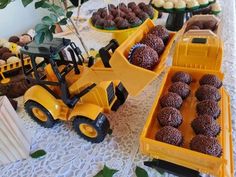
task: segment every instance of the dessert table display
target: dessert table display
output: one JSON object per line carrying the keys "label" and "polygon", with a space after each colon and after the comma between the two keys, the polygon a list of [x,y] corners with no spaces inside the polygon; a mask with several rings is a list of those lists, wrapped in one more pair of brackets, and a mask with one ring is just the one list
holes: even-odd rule
{"label": "dessert table display", "polygon": [[[42,128],[30,119],[23,109],[23,97],[18,98],[19,104],[18,114],[22,119],[26,128],[32,131],[33,139],[31,150],[40,149],[44,149],[47,153],[45,157],[40,159],[31,159],[31,158],[6,165],[0,167],[1,176],[81,176],[92,177],[102,169],[104,164],[112,168],[119,170],[114,176],[124,177],[135,176],[134,170],[137,165],[145,168],[148,172],[149,176],[162,176],[156,170],[143,166],[143,161],[150,160],[150,157],[142,155],[139,150],[139,139],[140,135],[157,94],[160,92],[162,80],[167,70],[166,70],[158,77],[139,95],[135,97],[129,97],[125,104],[116,112],[112,112],[106,115],[110,121],[113,131],[112,135],[106,137],[102,143],[96,144],[92,144],[78,137],[76,133],[72,131],[72,125],[69,123],[59,123],[51,129]],[[234,119],[236,114],[235,101],[235,69],[236,65],[234,60],[235,56],[235,10],[233,6],[227,6],[234,1],[228,1],[222,5],[223,13],[219,16],[221,20],[223,28],[221,37],[224,42],[224,53],[222,69],[225,76],[223,83],[224,86],[229,93],[231,98],[232,118],[232,127],[235,131],[235,123]],[[92,31],[91,29],[84,27],[81,33],[85,41],[86,45],[97,50],[107,44],[111,40],[111,35]],[[88,9],[92,8],[96,9],[100,3],[99,1],[90,1],[84,4],[84,8]],[[72,34],[64,33],[62,35],[75,41],[79,45],[78,39]],[[173,57],[173,49],[168,56],[168,64],[171,65],[171,61]],[[172,176],[166,173],[165,176]],[[162,24],[162,21],[157,22]],[[232,135],[235,139],[235,134]],[[230,16],[233,18],[228,18]]]}

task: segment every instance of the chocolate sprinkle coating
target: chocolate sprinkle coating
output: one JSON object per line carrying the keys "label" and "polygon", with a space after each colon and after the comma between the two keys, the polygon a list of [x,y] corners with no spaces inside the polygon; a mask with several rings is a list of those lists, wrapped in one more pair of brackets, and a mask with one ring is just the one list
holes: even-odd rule
{"label": "chocolate sprinkle coating", "polygon": [[139,8],[143,9],[146,5],[144,2],[141,2],[138,4]]}
{"label": "chocolate sprinkle coating", "polygon": [[183,99],[187,98],[191,91],[189,85],[185,84],[187,83],[179,82],[175,82],[169,87],[168,91],[171,92],[175,93],[182,97],[182,99]]}
{"label": "chocolate sprinkle coating", "polygon": [[160,125],[163,126],[171,126],[177,128],[182,124],[183,120],[182,116],[180,112],[180,111],[175,108],[171,107],[164,107],[166,108],[162,108],[157,115],[157,119]]}
{"label": "chocolate sprinkle coating", "polygon": [[169,33],[167,29],[163,26],[159,25],[156,26],[149,31],[149,34],[153,34],[159,37],[163,40],[164,44],[167,44],[169,37]]}
{"label": "chocolate sprinkle coating", "polygon": [[219,89],[222,85],[222,81],[215,75],[211,74],[207,74],[205,75],[200,79],[199,84],[202,85],[210,85],[215,87]]}
{"label": "chocolate sprinkle coating", "polygon": [[150,47],[155,50],[158,54],[158,55],[162,54],[165,48],[165,46],[162,40],[162,39],[157,36],[152,34],[148,34],[147,36],[142,39],[140,43],[142,43]]}
{"label": "chocolate sprinkle coating", "polygon": [[187,27],[186,28],[185,32],[189,31],[190,30],[200,30],[199,26],[193,25]]}
{"label": "chocolate sprinkle coating", "polygon": [[189,85],[192,81],[192,79],[191,75],[185,72],[179,71],[175,73],[172,78],[171,77],[172,82],[183,82]]}
{"label": "chocolate sprinkle coating", "polygon": [[222,148],[220,144],[218,142],[216,138],[212,137],[210,137],[202,135],[197,135],[192,139],[190,143],[190,147],[192,150],[200,152],[206,154],[211,155],[216,157],[220,157],[222,154]]}
{"label": "chocolate sprinkle coating", "polygon": [[137,6],[135,2],[131,2],[129,3],[128,4],[128,8],[134,9],[132,8],[136,7],[137,7]]}
{"label": "chocolate sprinkle coating", "polygon": [[13,56],[17,56],[16,55],[9,52],[7,52],[3,54],[2,57],[3,60],[7,61],[7,59]]}
{"label": "chocolate sprinkle coating", "polygon": [[221,99],[221,96],[217,89],[217,88],[214,87],[209,85],[203,85],[199,87],[196,92],[195,95],[199,101],[207,100],[211,100],[218,101]]}
{"label": "chocolate sprinkle coating", "polygon": [[199,115],[204,115],[206,114],[213,117],[215,119],[217,119],[219,116],[221,112],[217,102],[213,100],[206,100],[199,102],[196,107],[197,113]]}
{"label": "chocolate sprinkle coating", "polygon": [[219,134],[221,129],[219,125],[215,120],[214,118],[210,116],[205,114],[205,115],[198,116],[197,118],[192,121],[191,125],[193,129],[196,134],[201,134],[207,136],[215,137]]}
{"label": "chocolate sprinkle coating", "polygon": [[125,29],[130,27],[130,26],[129,22],[125,19],[121,20],[123,21],[119,20],[116,24],[118,29]]}
{"label": "chocolate sprinkle coating", "polygon": [[188,24],[187,27],[190,26],[197,26],[201,29],[205,28],[204,27],[204,23],[201,21],[195,21],[193,22]]}
{"label": "chocolate sprinkle coating", "polygon": [[136,14],[143,22],[150,17],[149,16],[146,12],[141,11],[137,14]]}
{"label": "chocolate sprinkle coating", "polygon": [[126,18],[132,27],[135,27],[140,25],[141,23],[142,25],[142,22],[139,18],[135,16],[129,15],[130,16],[126,16]]}
{"label": "chocolate sprinkle coating", "polygon": [[8,49],[9,48],[4,47],[0,48],[0,59],[4,53],[10,53],[10,50]]}
{"label": "chocolate sprinkle coating", "polygon": [[104,29],[109,29],[107,30],[111,29],[115,29],[116,27],[116,26],[115,22],[111,20],[106,20],[108,21],[105,21],[104,25]]}
{"label": "chocolate sprinkle coating", "polygon": [[182,146],[183,142],[183,136],[181,132],[177,129],[173,127],[169,126],[166,126],[162,128],[156,133],[155,139],[158,141],[159,141],[173,145],[178,146]]}
{"label": "chocolate sprinkle coating", "polygon": [[146,69],[152,70],[159,62],[159,58],[157,52],[150,47],[148,46],[143,46],[136,48],[133,52],[131,58],[131,63],[137,66],[139,66]]}
{"label": "chocolate sprinkle coating", "polygon": [[210,21],[205,21],[203,27],[204,25],[204,29],[209,29],[213,31],[216,29],[217,21],[213,20],[208,20]]}
{"label": "chocolate sprinkle coating", "polygon": [[170,93],[168,93],[161,97],[160,102],[160,104],[162,108],[167,107],[173,107],[177,109],[179,109],[181,106],[183,102],[182,98],[178,95],[179,94],[168,92]]}
{"label": "chocolate sprinkle coating", "polygon": [[8,41],[8,42],[12,42],[15,43],[19,42],[20,38],[19,40],[19,37],[15,36],[11,36]]}
{"label": "chocolate sprinkle coating", "polygon": [[96,23],[95,21],[95,26],[98,28],[103,28],[105,23],[105,20],[101,18],[99,19],[97,19]]}
{"label": "chocolate sprinkle coating", "polygon": [[148,14],[151,19],[154,17],[154,11],[151,5],[146,5],[141,9]]}

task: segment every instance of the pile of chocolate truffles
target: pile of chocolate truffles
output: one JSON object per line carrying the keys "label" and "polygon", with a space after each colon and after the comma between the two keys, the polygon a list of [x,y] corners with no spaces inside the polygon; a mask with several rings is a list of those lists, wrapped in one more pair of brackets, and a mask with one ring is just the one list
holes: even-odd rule
{"label": "pile of chocolate truffles", "polygon": [[8,64],[14,63],[20,61],[20,60],[18,57],[20,52],[20,48],[25,45],[32,41],[32,37],[27,34],[23,34],[23,35],[19,37],[17,36],[11,36],[8,40],[0,39],[0,66],[2,66]]}
{"label": "pile of chocolate truffles", "polygon": [[169,39],[169,34],[168,30],[164,27],[160,25],[156,25],[158,26],[153,27],[143,38],[140,42],[132,47],[129,53],[129,57],[128,57],[130,62],[135,65],[149,70],[153,70],[160,62],[160,57],[164,51]]}
{"label": "pile of chocolate truffles", "polygon": [[186,32],[190,30],[210,30],[214,32],[217,28],[218,27],[217,22],[216,20],[209,20],[205,21],[194,21],[187,24],[185,31]]}
{"label": "pile of chocolate truffles", "polygon": [[149,18],[153,19],[154,15],[154,11],[151,5],[148,5],[142,2],[143,3],[136,4],[135,2],[131,2],[127,4],[121,3],[117,6],[113,5],[114,4],[109,4],[107,8],[101,8],[92,14],[91,21],[91,22],[96,28],[109,30],[122,29],[126,29],[136,27],[140,25],[148,18]]}
{"label": "pile of chocolate truffles", "polygon": [[178,146],[182,146],[183,144],[184,138],[181,132],[178,128],[182,123],[183,122],[183,118],[181,113],[179,110],[181,107],[183,103],[184,99],[186,99],[190,93],[190,87],[189,85],[192,81],[192,77],[188,73],[182,72],[177,72],[171,77],[172,82],[171,86],[169,88],[167,93],[161,97],[160,101],[161,109],[158,113],[157,115],[157,119],[159,123],[162,127],[156,134],[156,140],[170,144]]}

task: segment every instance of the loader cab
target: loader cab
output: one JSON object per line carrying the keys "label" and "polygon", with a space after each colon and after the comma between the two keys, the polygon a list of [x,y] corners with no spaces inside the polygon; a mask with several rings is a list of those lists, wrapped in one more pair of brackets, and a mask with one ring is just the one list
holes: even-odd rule
{"label": "loader cab", "polygon": [[[80,97],[77,95],[70,96],[68,87],[70,84],[66,78],[68,74],[73,72],[73,76],[75,77],[79,75],[81,71],[79,68],[79,64],[81,67],[84,59],[79,48],[72,42],[68,39],[60,38],[56,38],[51,41],[38,45],[34,41],[21,49],[21,58],[23,71],[27,81],[31,83],[37,84],[42,86],[52,93],[56,97],[62,99],[64,103],[70,107],[73,107]],[[31,60],[31,67],[24,65],[23,59],[23,55],[28,55]]]}

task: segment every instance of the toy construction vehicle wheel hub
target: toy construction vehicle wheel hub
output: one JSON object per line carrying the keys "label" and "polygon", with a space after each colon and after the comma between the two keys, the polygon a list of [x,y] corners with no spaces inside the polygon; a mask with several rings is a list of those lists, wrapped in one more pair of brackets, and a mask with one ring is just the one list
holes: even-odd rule
{"label": "toy construction vehicle wheel hub", "polygon": [[93,138],[97,137],[97,132],[95,128],[88,124],[83,123],[79,125],[79,128],[82,133],[88,137]]}
{"label": "toy construction vehicle wheel hub", "polygon": [[47,120],[47,116],[43,111],[38,108],[36,108],[36,107],[32,109],[32,111],[35,116],[36,117],[40,120],[44,122],[48,121]]}

